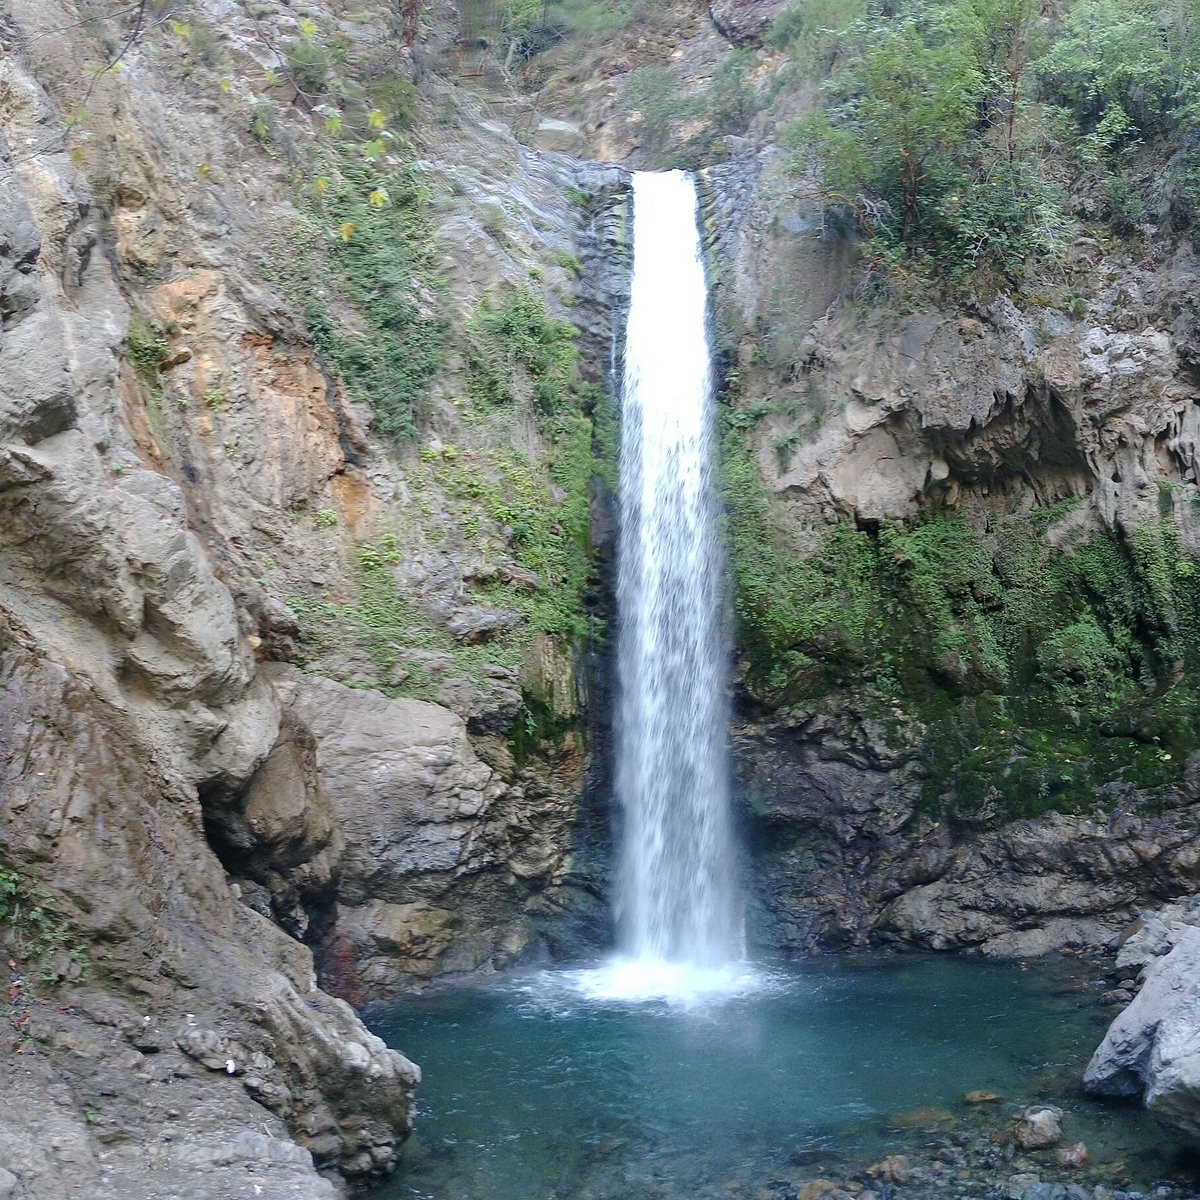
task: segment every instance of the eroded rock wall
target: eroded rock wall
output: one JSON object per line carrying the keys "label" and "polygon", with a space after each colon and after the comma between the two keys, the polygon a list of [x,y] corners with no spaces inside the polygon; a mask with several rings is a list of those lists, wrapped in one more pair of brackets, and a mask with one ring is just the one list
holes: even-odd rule
{"label": "eroded rock wall", "polygon": [[[410,443],[386,445],[317,345],[280,259],[334,232],[312,224],[296,182],[331,145],[325,119],[289,81],[286,47],[310,37],[287,6],[197,3],[94,19],[73,3],[14,0],[0,8],[0,816],[0,932],[15,957],[8,1007],[20,1104],[6,1090],[0,1135],[14,1196],[232,1195],[235,1176],[271,1196],[319,1196],[390,1172],[409,1127],[418,1068],[374,1038],[335,991],[358,1003],[542,953],[540,933],[567,909],[584,753],[578,717],[583,685],[571,636],[530,626],[554,602],[552,576],[522,564],[505,487],[548,509],[569,498],[546,466],[558,445],[522,391],[489,424],[463,412],[480,314],[527,293],[557,321],[578,312],[584,376],[602,385],[610,359],[612,278],[584,289],[581,264],[618,235],[622,174],[522,147],[484,99],[460,95],[442,74],[456,69],[454,6],[429,5],[418,46],[401,47],[390,7],[311,6],[304,18],[344,41],[345,87],[365,57],[391,53],[388,79],[415,104],[409,138],[421,140],[422,213],[440,279],[417,299],[454,331]],[[364,317],[330,285],[321,294],[353,337]],[[28,926],[30,907],[45,906],[47,925]]]}
{"label": "eroded rock wall", "polygon": [[[741,557],[739,614],[743,699],[735,737],[762,941],[795,949],[884,941],[1018,956],[1060,948],[1105,948],[1140,909],[1197,887],[1195,728],[1189,700],[1195,651],[1188,583],[1198,550],[1197,467],[1191,429],[1200,406],[1195,364],[1197,262],[1191,248],[1169,240],[1138,262],[1079,238],[1061,264],[1067,285],[1038,299],[970,296],[936,301],[887,293],[853,232],[832,227],[776,150],[769,147],[707,172],[706,209],[730,380],[726,456],[736,561],[739,521],[767,551]],[[1154,590],[1136,558],[1153,538],[1163,547],[1160,593],[1173,615],[1161,620],[1142,602],[1112,669],[1142,672],[1142,690],[1115,683],[1086,699],[1088,668],[1037,646],[1120,625],[1124,597]],[[1063,568],[1076,581],[1058,593],[1031,583],[1024,561],[1040,580]],[[1099,552],[1116,568],[1092,576],[1088,556]],[[796,576],[793,561],[818,562],[820,574]]]}

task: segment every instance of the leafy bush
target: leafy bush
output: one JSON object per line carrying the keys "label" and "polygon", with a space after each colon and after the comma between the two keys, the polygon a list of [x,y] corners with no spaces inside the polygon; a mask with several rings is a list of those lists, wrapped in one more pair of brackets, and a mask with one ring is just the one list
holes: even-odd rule
{"label": "leafy bush", "polygon": [[866,0],[800,0],[784,8],[776,18],[768,35],[768,44],[780,50],[787,50],[791,58],[803,67],[820,69],[831,67],[845,29],[868,16]]}
{"label": "leafy bush", "polygon": [[328,81],[329,61],[325,49],[312,39],[304,37],[284,43],[284,51],[289,74],[298,89],[306,93],[315,95],[324,92]]}
{"label": "leafy bush", "polygon": [[962,274],[987,265],[1014,282],[1023,276],[1030,259],[1054,251],[1070,228],[1060,189],[1032,145],[1039,133],[1025,120],[1027,104],[1022,83],[1035,14],[1028,0],[952,0],[946,3],[904,9],[892,21],[862,20],[842,31],[838,39],[846,60],[827,85],[827,105],[791,126],[782,138],[798,173],[817,167],[826,202],[850,214],[861,235],[907,251],[915,260],[926,258],[948,273]]}
{"label": "leafy bush", "polygon": [[524,382],[531,387],[537,409],[544,414],[555,414],[565,406],[578,355],[575,342],[579,331],[568,323],[550,318],[541,300],[528,291],[517,292],[498,304],[485,299],[468,328],[472,394],[477,399],[488,404],[512,404],[519,398],[516,389]]}
{"label": "leafy bush", "polygon": [[143,384],[154,388],[158,387],[158,377],[167,349],[167,340],[160,330],[139,314],[130,319],[126,342],[126,355],[135,373]]}
{"label": "leafy bush", "polygon": [[1046,94],[1067,109],[1078,126],[1084,159],[1094,161],[1137,139],[1164,132],[1195,112],[1197,56],[1195,17],[1181,5],[1164,9],[1154,0],[1078,0],[1065,16],[1061,32],[1045,54],[1032,65]]}

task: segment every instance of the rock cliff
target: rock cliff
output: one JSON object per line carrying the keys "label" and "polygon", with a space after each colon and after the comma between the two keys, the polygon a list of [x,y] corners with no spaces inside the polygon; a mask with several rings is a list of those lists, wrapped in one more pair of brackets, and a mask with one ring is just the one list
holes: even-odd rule
{"label": "rock cliff", "polygon": [[261,1196],[321,1195],[389,1173],[411,1122],[418,1069],[368,1032],[339,994],[359,1005],[446,975],[488,971],[538,949],[579,881],[570,860],[583,763],[575,656],[589,620],[589,492],[603,487],[602,399],[612,303],[603,269],[577,280],[619,230],[620,174],[523,147],[486,103],[454,85],[460,19],[452,5],[431,6],[412,46],[391,9],[245,4],[135,5],[112,16],[64,3],[16,0],[0,9],[0,675],[0,931],[9,971],[0,1193],[16,1196],[228,1195],[249,1178]]}
{"label": "rock cliff", "polygon": [[[225,1195],[235,1174],[273,1195],[323,1195],[389,1171],[410,1121],[417,1068],[372,1038],[349,1007],[573,946],[578,928],[603,926],[607,579],[615,417],[608,384],[625,281],[623,167],[688,163],[701,171],[723,374],[722,425],[739,662],[735,742],[759,945],[790,951],[878,942],[1009,955],[1106,948],[1141,909],[1200,889],[1196,682],[1200,672],[1197,255],[1165,219],[1130,243],[1079,235],[1043,288],[919,292],[888,276],[777,145],[783,125],[813,105],[813,87],[786,84],[773,0],[680,0],[641,11],[609,36],[571,37],[506,69],[470,4],[424,3],[415,30],[393,4],[214,0],[136,3],[112,16],[66,0],[4,0],[0,23],[0,936],[10,953],[11,1064],[21,1097],[0,1099],[1,1194],[23,1196],[155,1194]],[[1149,984],[1093,1075],[1127,1091],[1175,1060],[1145,1030],[1170,1027]]]}

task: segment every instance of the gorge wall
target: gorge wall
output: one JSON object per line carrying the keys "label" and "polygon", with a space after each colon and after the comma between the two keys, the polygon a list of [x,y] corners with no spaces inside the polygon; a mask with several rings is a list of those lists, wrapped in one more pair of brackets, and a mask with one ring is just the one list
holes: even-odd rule
{"label": "gorge wall", "polygon": [[139,5],[111,20],[85,6],[17,1],[2,10],[0,221],[0,655],[0,917],[9,958],[0,1195],[230,1195],[250,1178],[258,1195],[324,1195],[390,1172],[411,1121],[418,1069],[369,1033],[342,997],[360,1005],[443,976],[487,971],[532,953],[575,891],[585,906],[594,885],[572,874],[571,852],[584,764],[576,655],[589,619],[589,494],[599,495],[611,301],[600,257],[618,230],[619,174],[522,147],[484,99],[454,85],[460,17],[449,4],[426,12],[412,48],[393,9],[271,5]]}
{"label": "gorge wall", "polygon": [[614,435],[612,332],[627,288],[623,171],[698,155],[724,372],[723,447],[739,658],[734,736],[757,946],[790,952],[878,943],[1014,955],[1107,948],[1142,909],[1200,888],[1198,760],[1197,263],[1167,216],[1133,240],[1073,236],[1045,286],[917,294],[883,278],[861,233],[836,226],[817,184],[778,143],[814,88],[775,86],[787,59],[770,37],[782,3],[636,5],[618,29],[532,51],[515,80],[472,4],[425,3],[414,36],[400,5],[214,0],[136,5],[117,19],[65,0],[6,0],[0,27],[0,933],[11,955],[4,1062],[19,1085],[0,1100],[0,1196],[124,1195],[225,1196],[235,1176],[274,1196],[321,1196],[388,1172],[411,1120],[416,1068],[370,1035],[352,1010],[407,990],[594,945],[605,929],[606,670]]}
{"label": "gorge wall", "polygon": [[1194,698],[1196,505],[1195,253],[1183,243],[1133,265],[1083,237],[1069,249],[1066,268],[1088,295],[1074,316],[1050,303],[969,297],[956,312],[857,300],[855,249],[823,231],[820,208],[784,184],[781,157],[767,150],[748,163],[711,172],[734,386],[727,449],[745,688],[738,742],[767,940],[796,948],[884,941],[1011,955],[1107,946],[1144,907],[1197,887]]}

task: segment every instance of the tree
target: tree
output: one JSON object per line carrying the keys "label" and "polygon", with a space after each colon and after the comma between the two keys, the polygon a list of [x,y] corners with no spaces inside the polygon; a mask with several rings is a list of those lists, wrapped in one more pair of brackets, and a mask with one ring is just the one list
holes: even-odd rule
{"label": "tree", "polygon": [[985,92],[985,81],[974,53],[959,42],[930,36],[915,15],[907,15],[891,23],[861,22],[847,33],[861,42],[861,57],[837,75],[830,86],[836,102],[827,110],[799,122],[787,135],[786,142],[794,151],[814,153],[821,163],[824,178],[832,193],[857,208],[872,197],[899,214],[898,237],[904,242],[914,238],[928,211],[931,193],[953,184],[958,172],[958,155],[968,132],[976,122],[978,105]]}
{"label": "tree", "polygon": [[863,235],[887,242],[900,253],[932,259],[952,275],[968,272],[987,262],[1013,281],[1024,273],[1029,259],[1057,245],[1067,225],[1055,176],[1035,159],[1036,123],[1024,119],[1031,106],[1026,87],[1038,14],[1035,0],[947,0],[906,8],[897,17],[861,20],[841,33],[837,58],[845,64],[826,85],[827,107],[796,124],[785,136],[797,172],[815,167],[827,202],[853,211]]}
{"label": "tree", "polygon": [[1097,158],[1137,139],[1164,133],[1195,115],[1198,34],[1194,0],[1179,0],[1163,8],[1152,0],[1079,0],[1066,15],[1060,36],[1032,68],[1042,79],[1044,89],[1069,112],[1084,139],[1084,157]]}

